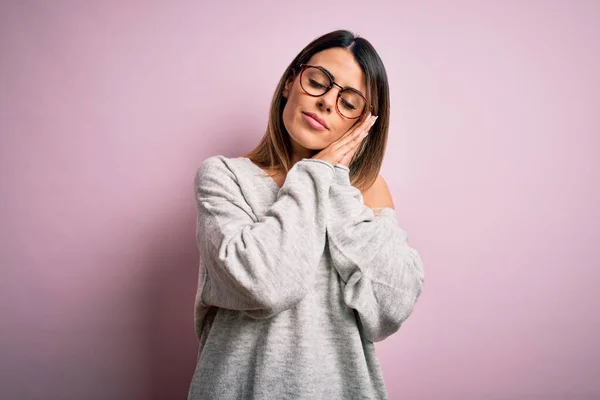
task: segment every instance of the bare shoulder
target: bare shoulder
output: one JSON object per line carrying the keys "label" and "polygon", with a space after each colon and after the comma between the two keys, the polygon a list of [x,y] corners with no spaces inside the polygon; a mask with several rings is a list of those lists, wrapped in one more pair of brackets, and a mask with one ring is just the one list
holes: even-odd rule
{"label": "bare shoulder", "polygon": [[379,174],[375,181],[369,188],[362,192],[364,204],[370,208],[374,209],[386,207],[394,209],[393,200],[387,184],[383,176]]}

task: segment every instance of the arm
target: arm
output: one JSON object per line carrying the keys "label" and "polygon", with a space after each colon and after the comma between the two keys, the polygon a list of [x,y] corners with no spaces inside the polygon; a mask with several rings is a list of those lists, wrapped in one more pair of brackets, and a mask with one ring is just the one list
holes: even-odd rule
{"label": "arm", "polygon": [[350,184],[348,167],[338,164],[335,168],[335,175],[330,190],[330,201],[327,225],[327,236],[330,251],[334,264],[344,283],[344,302],[356,311],[365,337],[372,342],[378,342],[396,332],[412,312],[417,299],[420,295],[424,281],[424,273],[422,261],[417,251],[408,245],[406,232],[398,227],[395,209],[388,207],[379,208],[377,214],[364,204],[361,192]]}
{"label": "arm", "polygon": [[259,222],[245,200],[236,177],[218,155],[204,161],[198,169],[195,180],[196,205],[198,210],[197,225],[197,242],[201,255],[202,272],[199,281],[199,297],[204,305],[242,311],[253,318],[268,318],[297,304],[308,292],[325,245],[325,210],[330,185],[333,178],[334,169],[332,165],[322,160],[304,159],[296,163],[288,173],[284,184],[279,191],[275,202]]}

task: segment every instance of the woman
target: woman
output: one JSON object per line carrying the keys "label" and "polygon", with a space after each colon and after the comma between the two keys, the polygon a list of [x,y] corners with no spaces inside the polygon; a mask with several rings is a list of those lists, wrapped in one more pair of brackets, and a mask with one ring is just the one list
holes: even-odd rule
{"label": "woman", "polygon": [[194,182],[198,210],[197,237],[201,260],[195,308],[196,332],[200,342],[197,364],[187,399],[383,399],[388,398],[373,344],[396,332],[412,312],[425,280],[422,263],[417,251],[407,245],[407,233],[398,227],[393,203],[383,177],[378,175],[384,154],[389,120],[389,90],[384,65],[369,42],[346,31],[335,31],[314,40],[294,59],[284,73],[273,97],[267,131],[258,146],[245,157],[212,156],[201,163]]}

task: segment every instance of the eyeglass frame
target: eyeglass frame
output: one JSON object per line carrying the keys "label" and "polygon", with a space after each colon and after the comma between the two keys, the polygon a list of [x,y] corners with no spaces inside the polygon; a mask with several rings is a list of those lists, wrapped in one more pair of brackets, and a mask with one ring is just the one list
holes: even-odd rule
{"label": "eyeglass frame", "polygon": [[[353,120],[358,119],[364,116],[367,111],[372,111],[373,107],[372,104],[367,104],[369,103],[366,97],[358,90],[354,88],[350,87],[345,88],[336,83],[333,78],[330,72],[321,66],[305,64],[304,63],[299,65],[300,70],[298,75],[300,78],[300,86],[304,92],[308,95],[312,97],[320,97],[326,94],[330,91],[333,86],[337,86],[340,90],[336,99],[336,110],[340,116],[344,118]],[[310,67],[311,68],[316,68],[323,72],[330,80],[330,84],[325,91],[325,92],[319,95],[314,95],[310,93],[303,87],[302,82],[302,75],[305,70]],[[365,102],[365,106],[363,110],[359,116],[351,118],[343,115],[339,109],[339,99],[343,91],[351,91],[357,94],[363,98]]]}

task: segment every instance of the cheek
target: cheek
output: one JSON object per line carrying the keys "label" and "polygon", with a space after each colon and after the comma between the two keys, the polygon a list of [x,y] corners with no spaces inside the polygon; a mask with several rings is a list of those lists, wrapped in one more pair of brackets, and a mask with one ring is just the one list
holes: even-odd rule
{"label": "cheek", "polygon": [[336,129],[336,140],[347,133],[348,131],[352,129],[356,122],[348,120],[343,120],[338,123],[338,129]]}
{"label": "cheek", "polygon": [[285,128],[289,134],[294,135],[298,125],[297,108],[296,102],[292,96],[287,102],[283,109],[282,116],[283,123]]}
{"label": "cheek", "polygon": [[282,116],[283,122],[285,126],[288,131],[289,132],[291,125],[293,122],[293,117],[295,106],[296,105],[289,101],[286,104],[282,113]]}

